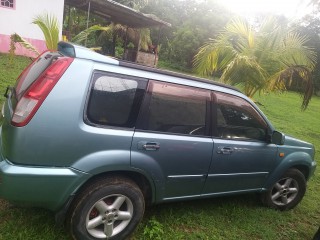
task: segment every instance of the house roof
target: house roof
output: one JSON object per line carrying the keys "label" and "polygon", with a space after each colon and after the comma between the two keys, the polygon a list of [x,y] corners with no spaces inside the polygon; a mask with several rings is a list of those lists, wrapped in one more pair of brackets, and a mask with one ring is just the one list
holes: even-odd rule
{"label": "house roof", "polygon": [[90,3],[90,12],[102,17],[106,18],[111,21],[115,23],[119,23],[127,26],[133,28],[141,28],[171,26],[171,24],[161,20],[154,15],[148,14],[144,14],[138,11],[123,5],[111,0],[65,0],[66,4],[74,7],[79,8],[85,11],[88,11],[89,1]]}

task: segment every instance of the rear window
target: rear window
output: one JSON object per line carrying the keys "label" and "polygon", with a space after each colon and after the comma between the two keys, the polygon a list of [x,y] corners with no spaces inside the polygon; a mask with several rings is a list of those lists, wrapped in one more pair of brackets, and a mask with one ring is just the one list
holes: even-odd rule
{"label": "rear window", "polygon": [[52,62],[55,59],[60,56],[62,55],[56,52],[54,53],[49,52],[45,52],[27,67],[22,73],[17,80],[17,82],[15,88],[16,97],[19,102],[20,99],[24,93],[31,85],[46,69]]}
{"label": "rear window", "polygon": [[147,82],[146,80],[120,75],[114,75],[102,73],[95,73],[88,104],[87,111],[87,119],[92,123],[100,125],[104,125],[128,128],[134,127],[140,107],[140,105],[144,95]]}

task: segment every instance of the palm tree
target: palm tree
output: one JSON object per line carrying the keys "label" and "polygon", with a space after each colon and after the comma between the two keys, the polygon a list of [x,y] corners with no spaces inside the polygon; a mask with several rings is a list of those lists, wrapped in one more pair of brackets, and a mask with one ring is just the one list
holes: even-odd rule
{"label": "palm tree", "polygon": [[94,33],[98,31],[104,32],[106,34],[112,34],[113,30],[113,28],[111,25],[107,26],[94,25],[82,31],[72,38],[71,42],[79,44],[81,44],[85,42],[89,35]]}
{"label": "palm tree", "polygon": [[36,56],[40,54],[38,50],[30,43],[26,40],[16,33],[15,33],[10,36],[10,49],[9,51],[11,60],[13,58],[15,51],[16,48],[15,43],[17,43],[21,45],[23,47],[34,53]]}
{"label": "palm tree", "polygon": [[[44,15],[39,15],[35,17],[32,23],[37,25],[42,31],[45,38],[46,46],[48,50],[57,50],[58,46],[59,38],[59,24],[57,18],[53,16],[46,14],[42,14]],[[33,45],[16,33],[15,33],[11,35],[10,52],[11,58],[14,54],[15,48],[15,43],[19,43],[18,44],[34,53],[35,55],[39,55],[40,53],[39,52]]]}
{"label": "palm tree", "polygon": [[[100,31],[101,33],[99,37],[100,39],[106,37],[118,36],[124,38],[126,34],[128,38],[136,47],[137,45],[139,49],[148,50],[148,46],[152,43],[150,35],[150,30],[146,28],[142,29],[127,28],[127,27],[120,24],[116,24],[112,23],[110,25],[106,26],[94,25],[85,30],[81,32],[72,39],[72,42],[79,44],[84,43],[87,38],[89,35],[97,32]],[[140,38],[140,43],[139,41]]]}
{"label": "palm tree", "polygon": [[306,46],[308,38],[299,34],[283,25],[279,25],[275,18],[269,18],[264,20],[260,27],[256,29],[243,19],[235,19],[228,23],[224,30],[218,35],[217,39],[212,39],[200,48],[194,59],[194,67],[196,72],[203,76],[211,75],[219,71],[222,73],[220,81],[234,85],[239,85],[243,88],[246,95],[251,98],[258,92],[265,91],[284,90],[295,81],[304,81],[304,95],[302,105],[302,109],[306,108],[313,94],[313,82],[311,77],[311,73],[314,68],[316,61],[316,53],[311,49]]}
{"label": "palm tree", "polygon": [[59,39],[59,23],[56,17],[48,14],[42,14],[44,15],[39,15],[35,17],[32,23],[37,25],[42,31],[44,35],[47,49],[50,50],[57,50]]}

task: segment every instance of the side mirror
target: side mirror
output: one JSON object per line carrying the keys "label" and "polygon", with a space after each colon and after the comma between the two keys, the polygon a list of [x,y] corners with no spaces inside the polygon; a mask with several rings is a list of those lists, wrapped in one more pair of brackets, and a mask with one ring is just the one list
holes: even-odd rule
{"label": "side mirror", "polygon": [[271,142],[278,145],[283,145],[285,140],[285,135],[283,133],[276,131],[275,130],[272,134],[271,138]]}

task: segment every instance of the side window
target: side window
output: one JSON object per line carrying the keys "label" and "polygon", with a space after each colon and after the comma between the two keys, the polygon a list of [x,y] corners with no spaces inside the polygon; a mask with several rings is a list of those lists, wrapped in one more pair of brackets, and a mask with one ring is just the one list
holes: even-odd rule
{"label": "side window", "polygon": [[228,139],[258,140],[262,141],[266,140],[266,135],[268,126],[264,119],[260,115],[253,107],[250,103],[238,97],[226,94],[220,93],[216,93],[217,111],[217,128],[216,133],[217,137]]}
{"label": "side window", "polygon": [[210,107],[210,91],[174,84],[151,81],[150,80],[148,88],[148,98],[149,104],[146,108],[146,113],[143,114],[142,122],[139,127],[144,130],[191,135],[206,135],[207,131],[206,124],[206,118],[208,110]]}
{"label": "side window", "polygon": [[87,108],[87,118],[90,122],[95,124],[130,128],[134,127],[140,107],[145,91],[147,81],[120,75],[110,75],[103,73],[94,73],[93,82]]}

